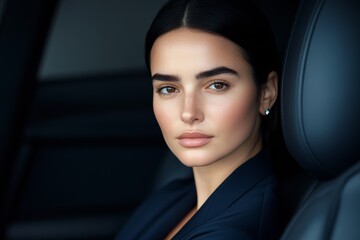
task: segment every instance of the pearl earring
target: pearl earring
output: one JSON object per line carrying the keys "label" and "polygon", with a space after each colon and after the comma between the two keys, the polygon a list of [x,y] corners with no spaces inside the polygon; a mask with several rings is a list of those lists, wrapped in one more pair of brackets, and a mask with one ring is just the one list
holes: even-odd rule
{"label": "pearl earring", "polygon": [[270,114],[270,110],[271,109],[267,108],[264,113],[266,117],[267,116]]}

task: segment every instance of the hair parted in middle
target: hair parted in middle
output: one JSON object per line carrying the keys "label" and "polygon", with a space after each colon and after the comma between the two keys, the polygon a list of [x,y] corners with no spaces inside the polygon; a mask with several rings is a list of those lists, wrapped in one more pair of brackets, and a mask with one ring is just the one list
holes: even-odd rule
{"label": "hair parted in middle", "polygon": [[278,62],[276,46],[272,32],[267,22],[266,18],[258,8],[248,0],[173,0],[169,0],[163,7],[155,18],[146,36],[145,49],[146,66],[150,69],[150,55],[151,49],[156,39],[167,32],[180,28],[187,28],[200,30],[224,37],[238,45],[244,57],[252,67],[256,84],[259,90],[262,84],[266,82],[268,74],[272,71],[278,71]]}
{"label": "hair parted in middle", "polygon": [[[145,59],[147,67],[150,73],[150,55],[152,47],[157,38],[166,33],[179,28],[186,28],[199,30],[221,36],[233,42],[238,45],[243,58],[251,65],[255,83],[259,96],[263,85],[267,83],[268,75],[271,71],[275,71],[279,73],[279,65],[275,40],[271,29],[266,18],[257,6],[248,0],[170,0],[161,8],[151,25],[147,33],[145,44]],[[278,121],[278,100],[271,110],[270,115],[262,119],[261,127],[262,131],[264,145],[268,145],[273,135],[277,137],[280,130],[277,125]]]}

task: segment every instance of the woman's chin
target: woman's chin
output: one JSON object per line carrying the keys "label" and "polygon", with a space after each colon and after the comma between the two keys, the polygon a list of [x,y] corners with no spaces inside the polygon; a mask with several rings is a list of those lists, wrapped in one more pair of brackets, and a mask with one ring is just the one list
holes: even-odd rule
{"label": "woman's chin", "polygon": [[190,155],[185,155],[184,157],[184,154],[180,156],[178,156],[178,158],[182,164],[188,167],[202,167],[207,166],[214,162],[213,157],[203,155],[199,156],[198,156],[194,154]]}

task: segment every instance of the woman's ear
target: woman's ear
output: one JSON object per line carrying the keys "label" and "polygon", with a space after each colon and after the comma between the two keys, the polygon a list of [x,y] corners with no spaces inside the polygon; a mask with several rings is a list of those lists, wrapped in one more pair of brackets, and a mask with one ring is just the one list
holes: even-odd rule
{"label": "woman's ear", "polygon": [[267,115],[269,110],[271,110],[271,109],[275,102],[277,98],[278,92],[278,74],[274,71],[273,71],[268,74],[268,78],[266,83],[262,86],[260,102],[259,107],[259,112],[264,115]]}

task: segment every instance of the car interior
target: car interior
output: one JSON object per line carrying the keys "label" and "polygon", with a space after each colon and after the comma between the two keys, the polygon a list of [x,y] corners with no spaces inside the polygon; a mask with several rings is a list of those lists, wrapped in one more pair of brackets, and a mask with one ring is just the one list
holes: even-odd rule
{"label": "car interior", "polygon": [[[167,0],[108,0],[49,1],[45,0],[0,0],[0,239],[18,240],[43,239],[113,239],[132,212],[147,195],[168,182],[191,174],[191,170],[183,166],[167,148],[152,112],[152,87],[143,56],[143,43],[147,29],[158,10]],[[280,101],[282,134],[279,138],[278,164],[285,229],[281,240],[360,239],[360,163],[359,127],[360,77],[360,0],[251,0],[256,2],[267,17],[275,35],[282,64]]]}

